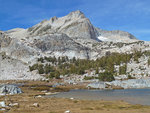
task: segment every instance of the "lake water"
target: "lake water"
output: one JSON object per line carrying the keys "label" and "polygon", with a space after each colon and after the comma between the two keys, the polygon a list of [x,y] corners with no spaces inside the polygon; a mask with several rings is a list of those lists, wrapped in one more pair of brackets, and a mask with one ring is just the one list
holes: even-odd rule
{"label": "lake water", "polygon": [[47,96],[50,97],[55,97],[72,98],[78,99],[91,100],[122,100],[128,102],[132,104],[139,104],[146,105],[150,105],[150,89],[127,89],[123,90],[72,90],[68,92],[63,92],[53,95]]}

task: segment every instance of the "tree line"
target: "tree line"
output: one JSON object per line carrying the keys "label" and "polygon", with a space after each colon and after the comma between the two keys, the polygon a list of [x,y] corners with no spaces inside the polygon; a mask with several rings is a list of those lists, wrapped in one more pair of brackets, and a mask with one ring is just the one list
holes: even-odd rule
{"label": "tree line", "polygon": [[[115,65],[121,65],[121,64],[123,65],[119,67],[119,75],[124,74],[126,74],[127,67],[127,63],[129,63],[131,59],[132,59],[137,62],[139,62],[139,58],[144,55],[149,56],[150,56],[150,52],[149,51],[147,52],[135,51],[135,52],[131,54],[121,53],[112,53],[110,54],[106,53],[106,55],[102,57],[95,60],[83,59],[78,59],[74,57],[71,59],[70,60],[67,56],[63,57],[57,57],[59,58],[53,57],[42,57],[37,59],[37,63],[31,66],[29,66],[30,71],[37,70],[39,74],[42,74],[48,77],[49,78],[55,78],[59,79],[60,77],[60,75],[70,75],[72,74],[81,75],[85,74],[86,70],[95,70],[95,74],[99,74],[99,79],[105,81],[110,81],[114,79],[113,76],[116,75],[117,75],[117,73],[115,69]],[[99,73],[99,70],[106,70],[102,73]],[[148,60],[148,64],[150,65],[150,60]]]}

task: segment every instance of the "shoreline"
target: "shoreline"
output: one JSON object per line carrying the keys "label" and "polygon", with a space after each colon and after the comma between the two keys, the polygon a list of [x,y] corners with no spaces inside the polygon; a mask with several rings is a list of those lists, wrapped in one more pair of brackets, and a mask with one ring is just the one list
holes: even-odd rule
{"label": "shoreline", "polygon": [[[19,86],[22,90],[25,93],[13,95],[7,95],[5,98],[4,96],[0,97],[0,101],[6,101],[6,105],[11,102],[20,104],[17,106],[15,106],[9,109],[8,113],[34,113],[32,112],[41,113],[63,113],[68,110],[72,111],[70,112],[73,113],[97,113],[109,113],[111,110],[111,113],[121,112],[122,113],[130,113],[128,112],[136,113],[138,112],[149,113],[150,109],[150,106],[140,105],[134,105],[130,104],[127,102],[119,100],[114,101],[96,100],[85,100],[61,98],[43,98],[42,95],[44,94],[52,91],[52,93],[57,91],[56,90],[57,88],[52,89],[49,87],[51,91],[44,92],[45,87],[42,89],[39,88],[35,89],[28,86],[38,85],[48,84],[47,85],[50,83],[40,82],[39,81],[33,82],[34,81],[30,82],[28,81],[26,85],[26,87],[23,86]],[[61,86],[61,87],[59,90],[62,91],[61,88],[66,90],[67,89],[76,89],[83,88],[83,86],[73,87],[75,86]],[[34,106],[34,105],[36,103],[40,106]],[[26,82],[21,82],[24,83]]]}
{"label": "shoreline", "polygon": [[82,89],[97,90],[119,90],[134,89],[150,89],[150,87],[136,87],[138,88],[133,87],[125,88],[118,86],[111,85],[113,86],[106,88],[96,88],[88,87],[87,85],[92,82],[84,82],[75,84],[71,84],[65,83],[61,80],[53,81],[47,81],[31,80],[0,80],[0,84],[9,84],[21,86],[27,86],[25,85],[30,86],[41,86],[39,85],[46,86],[52,86],[56,84],[57,84],[56,87],[65,88],[69,89],[67,90],[78,89]]}

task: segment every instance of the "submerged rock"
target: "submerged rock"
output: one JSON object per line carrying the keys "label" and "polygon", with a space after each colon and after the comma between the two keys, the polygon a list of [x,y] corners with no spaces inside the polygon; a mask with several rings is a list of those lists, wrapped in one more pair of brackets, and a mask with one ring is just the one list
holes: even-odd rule
{"label": "submerged rock", "polygon": [[18,94],[22,93],[22,91],[18,86],[12,85],[0,85],[0,95],[4,95],[9,94],[9,95]]}

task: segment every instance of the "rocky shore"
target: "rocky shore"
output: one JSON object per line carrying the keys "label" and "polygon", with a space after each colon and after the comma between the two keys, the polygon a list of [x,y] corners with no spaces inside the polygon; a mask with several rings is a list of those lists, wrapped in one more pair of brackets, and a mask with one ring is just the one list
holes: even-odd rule
{"label": "rocky shore", "polygon": [[120,80],[116,80],[111,82],[94,82],[87,85],[88,88],[105,89],[109,89],[107,88],[112,89],[110,88],[115,89],[120,89],[118,88],[123,89],[138,88],[150,88],[150,78],[146,78],[148,79],[136,79],[122,80],[124,81]]}
{"label": "rocky shore", "polygon": [[48,94],[46,95],[55,94],[52,92],[65,91],[64,89],[70,89],[83,88],[87,86],[71,85],[66,85],[58,84],[60,85],[52,88],[52,84],[48,82],[36,81],[9,81],[9,84],[16,83],[23,83],[26,85],[19,86],[23,92],[18,94],[13,95],[1,96],[0,101],[0,113],[2,112],[13,113],[34,113],[32,112],[39,113],[105,113],[117,113],[115,112],[128,113],[130,112],[135,113],[149,113],[150,108],[149,106],[139,105],[132,105],[128,103],[121,101],[112,101],[96,100],[90,101],[92,100],[83,100],[72,98],[68,99],[62,98],[45,98],[40,95]]}

